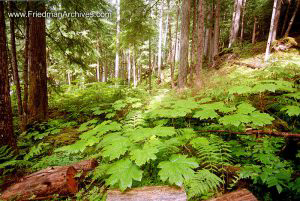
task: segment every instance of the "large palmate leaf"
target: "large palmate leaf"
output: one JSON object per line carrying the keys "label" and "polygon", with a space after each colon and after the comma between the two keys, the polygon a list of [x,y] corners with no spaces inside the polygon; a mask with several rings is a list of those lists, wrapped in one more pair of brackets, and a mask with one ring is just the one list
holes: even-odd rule
{"label": "large palmate leaf", "polygon": [[238,108],[237,113],[244,114],[249,114],[256,110],[257,109],[250,104],[248,103],[243,103],[239,105]]}
{"label": "large palmate leaf", "polygon": [[137,165],[133,164],[129,159],[125,159],[118,161],[112,165],[107,172],[107,174],[112,175],[106,180],[106,184],[109,185],[115,186],[117,183],[119,187],[123,192],[126,188],[130,188],[132,185],[132,180],[141,181],[143,171],[139,169]]}
{"label": "large palmate leaf", "polygon": [[187,158],[187,156],[183,155],[172,155],[169,161],[164,161],[159,163],[158,168],[162,169],[158,173],[162,181],[166,181],[168,180],[170,184],[175,184],[179,186],[183,184],[184,180],[186,180],[190,178],[194,175],[194,171],[193,168],[197,168],[198,167],[198,163],[192,158]]}
{"label": "large palmate leaf", "polygon": [[233,125],[238,127],[241,123],[249,123],[252,121],[250,120],[248,115],[240,114],[234,114],[232,115],[227,115],[219,119],[219,122],[225,125]]}
{"label": "large palmate leaf", "polygon": [[208,119],[212,119],[217,117],[220,116],[216,113],[214,109],[206,109],[198,111],[193,115],[194,118],[198,118],[202,120]]}
{"label": "large palmate leaf", "polygon": [[101,155],[104,157],[109,157],[110,160],[113,160],[120,157],[121,155],[125,154],[129,147],[129,146],[133,144],[130,142],[129,138],[121,136],[117,139],[115,139],[109,144],[103,148],[102,153]]}
{"label": "large palmate leaf", "polygon": [[147,144],[145,145],[144,145],[143,149],[135,149],[130,153],[131,155],[131,160],[135,161],[135,163],[139,166],[143,165],[150,160],[155,160],[157,158],[155,154],[159,152],[158,148],[157,148],[154,146],[152,146]]}
{"label": "large palmate leaf", "polygon": [[286,106],[281,109],[281,111],[286,111],[286,113],[290,116],[296,116],[300,115],[300,108],[299,106],[295,106],[289,105],[291,106]]}
{"label": "large palmate leaf", "polygon": [[165,127],[157,126],[159,127],[151,128],[141,128],[130,131],[126,133],[126,136],[130,136],[129,137],[132,141],[137,142],[145,140],[151,137],[152,136],[162,136],[160,137],[172,136],[176,134],[176,132],[174,128],[172,127]]}
{"label": "large palmate leaf", "polygon": [[259,111],[257,111],[253,112],[250,116],[251,116],[250,118],[253,124],[259,126],[263,126],[268,124],[272,124],[272,122],[274,119],[273,117],[268,114],[264,113],[260,113]]}

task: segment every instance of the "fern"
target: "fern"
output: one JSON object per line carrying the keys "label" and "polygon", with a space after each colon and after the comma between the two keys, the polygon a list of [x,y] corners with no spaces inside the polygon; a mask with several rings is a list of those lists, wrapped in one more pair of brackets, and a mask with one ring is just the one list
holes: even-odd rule
{"label": "fern", "polygon": [[158,174],[160,177],[162,181],[167,181],[167,179],[170,184],[175,184],[179,186],[183,184],[184,180],[188,180],[189,179],[194,175],[194,171],[193,169],[198,167],[199,166],[195,159],[191,158],[187,158],[187,156],[181,155],[172,155],[169,161],[164,161],[159,163],[158,168],[160,168],[161,169]]}
{"label": "fern", "polygon": [[50,144],[48,143],[44,143],[42,142],[38,144],[39,145],[34,146],[30,149],[29,153],[25,155],[24,159],[27,160],[28,160],[36,156],[41,154],[42,153],[44,152],[41,152],[46,150],[42,150]]}
{"label": "fern", "polygon": [[132,185],[132,180],[141,181],[143,171],[139,169],[137,165],[133,164],[129,159],[123,159],[116,162],[108,169],[107,174],[111,176],[105,181],[107,185],[115,186],[117,185],[123,192],[126,188],[130,188]]}
{"label": "fern", "polygon": [[188,197],[191,198],[198,196],[204,195],[210,192],[214,192],[217,191],[218,187],[222,184],[224,183],[223,180],[213,173],[206,169],[203,169],[196,172],[193,177],[186,181],[186,184],[185,182],[187,189]]}

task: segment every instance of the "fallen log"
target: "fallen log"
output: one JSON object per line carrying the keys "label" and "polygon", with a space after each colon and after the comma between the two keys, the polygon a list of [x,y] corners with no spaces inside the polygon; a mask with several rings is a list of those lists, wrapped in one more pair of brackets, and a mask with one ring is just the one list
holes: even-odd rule
{"label": "fallen log", "polygon": [[264,130],[251,130],[244,132],[237,132],[226,130],[198,130],[194,132],[206,133],[204,132],[219,133],[228,133],[238,135],[268,135],[278,137],[285,137],[290,138],[288,137],[300,138],[300,134],[285,132],[266,131]]}
{"label": "fallen log", "polygon": [[74,177],[77,172],[73,166],[58,166],[54,167],[50,167],[32,174],[24,177],[17,183],[11,186],[4,191],[1,196],[0,199],[5,200],[15,199],[16,200],[27,200],[31,197],[34,196],[38,197],[42,197],[55,194],[64,195],[68,195],[77,193],[78,191],[77,183]]}
{"label": "fallen log", "polygon": [[256,197],[249,191],[246,189],[239,189],[241,190],[237,190],[237,191],[225,194],[222,196],[208,200],[211,201],[258,201]]}
{"label": "fallen log", "polygon": [[132,189],[127,191],[123,193],[121,191],[117,190],[108,190],[107,194],[107,198],[106,201],[187,201],[187,197],[185,192],[184,189],[180,188],[171,187],[165,186],[151,186],[147,187],[144,187]]}
{"label": "fallen log", "polygon": [[92,160],[87,160],[72,164],[71,166],[73,166],[76,170],[77,171],[82,173],[80,177],[82,180],[85,177],[88,172],[95,169],[98,165],[98,163],[96,159],[90,159]]}

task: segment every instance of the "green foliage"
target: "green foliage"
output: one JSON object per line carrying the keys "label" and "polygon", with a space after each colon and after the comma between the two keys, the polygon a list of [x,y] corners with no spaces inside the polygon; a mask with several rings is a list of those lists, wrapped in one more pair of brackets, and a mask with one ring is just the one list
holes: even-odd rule
{"label": "green foliage", "polygon": [[159,163],[158,168],[162,169],[158,173],[162,181],[167,181],[167,179],[170,184],[175,184],[179,186],[183,184],[184,180],[187,180],[194,176],[194,171],[193,169],[198,167],[199,166],[195,159],[191,158],[187,158],[187,156],[183,155],[172,155],[169,161],[164,161]]}
{"label": "green foliage", "polygon": [[208,170],[204,169],[203,169],[196,172],[193,177],[192,177],[188,180],[187,180],[185,185],[187,189],[188,197],[190,199],[197,196],[197,197],[200,196],[206,195],[210,192],[215,192],[217,191],[219,186],[224,183],[223,180],[213,173]]}
{"label": "green foliage", "polygon": [[27,153],[24,157],[25,160],[33,159],[32,158],[39,155],[43,153],[47,150],[46,147],[49,146],[49,143],[44,143],[42,142],[37,145],[35,146],[32,146],[28,154]]}
{"label": "green foliage", "polygon": [[286,106],[281,109],[281,111],[286,111],[287,114],[292,117],[293,116],[299,116],[300,114],[300,108],[299,106],[295,106],[289,105],[291,106]]}
{"label": "green foliage", "polygon": [[106,184],[109,185],[114,186],[118,184],[118,187],[123,191],[127,188],[132,186],[132,180],[141,181],[143,171],[139,169],[137,165],[133,164],[129,159],[122,159],[122,160],[115,162],[107,172],[110,176],[106,181]]}
{"label": "green foliage", "polygon": [[135,163],[139,166],[141,166],[148,162],[150,160],[156,160],[157,158],[156,154],[159,152],[158,148],[154,146],[148,145],[150,144],[145,144],[143,148],[144,149],[135,149],[130,153],[131,155],[131,160],[135,161]]}

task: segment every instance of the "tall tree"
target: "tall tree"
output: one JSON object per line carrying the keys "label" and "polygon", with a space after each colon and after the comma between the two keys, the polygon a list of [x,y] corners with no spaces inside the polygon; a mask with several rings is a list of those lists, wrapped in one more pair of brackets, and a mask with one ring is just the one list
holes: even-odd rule
{"label": "tall tree", "polygon": [[178,86],[181,90],[182,89],[185,87],[187,74],[188,64],[189,41],[190,13],[191,4],[191,0],[185,0],[183,1],[182,2],[182,10],[181,27],[181,31],[180,50],[180,54],[179,69]]}
{"label": "tall tree", "polygon": [[[23,107],[23,125],[27,125],[28,115],[29,114],[28,107],[29,89],[29,83],[28,68],[28,64],[29,58],[28,60],[29,54],[29,18],[25,18],[25,40],[24,57],[23,74],[24,88]],[[29,7],[29,3],[27,0],[26,7],[26,13],[28,13]]]}
{"label": "tall tree", "polygon": [[[215,66],[218,58],[219,52],[219,48],[220,32],[220,0],[217,0],[216,5],[215,17],[214,32],[213,50],[213,66]],[[243,0],[245,1],[247,0]]]}
{"label": "tall tree", "polygon": [[12,113],[10,95],[10,87],[8,73],[8,58],[6,44],[5,18],[4,13],[4,6],[3,1],[0,1],[0,57],[0,144],[3,145],[7,145],[16,148],[16,142],[13,131]]}
{"label": "tall tree", "polygon": [[195,70],[196,72],[195,84],[197,88],[200,88],[202,85],[202,72],[203,54],[203,39],[204,25],[204,21],[203,4],[203,0],[199,0],[198,5],[198,27],[197,34],[198,38],[197,55],[197,61]]}
{"label": "tall tree", "polygon": [[243,0],[242,9],[242,14],[241,29],[241,33],[240,37],[241,43],[243,41],[244,33],[244,25],[245,23],[244,22],[246,10],[246,1],[248,0]]}
{"label": "tall tree", "polygon": [[285,28],[287,24],[288,20],[289,12],[291,5],[291,0],[287,0],[288,6],[285,13],[284,23],[283,23],[281,31],[281,36],[285,35],[284,34]]}
{"label": "tall tree", "polygon": [[254,23],[253,27],[252,40],[252,44],[255,44],[256,40],[256,32],[257,22],[257,18],[258,17],[254,16]]}
{"label": "tall tree", "polygon": [[[17,57],[16,51],[15,32],[15,22],[14,17],[10,17],[10,34],[11,40],[10,38],[11,46],[11,51],[12,65],[14,82],[16,87],[16,91],[18,107],[18,112],[20,120],[21,130],[25,131],[23,124],[23,119],[22,121],[23,113],[23,109],[22,102],[21,91],[19,75]],[[12,14],[14,12],[15,2],[11,1],[9,1],[9,9]]]}
{"label": "tall tree", "polygon": [[173,64],[172,64],[170,69],[171,71],[171,80],[172,88],[176,87],[175,86],[174,76],[174,72],[176,64],[176,59],[178,38],[179,21],[180,9],[180,1],[179,1],[177,6],[176,23],[175,34],[174,49],[173,60]]}
{"label": "tall tree", "polygon": [[229,44],[229,48],[231,48],[235,41],[236,41],[239,30],[240,25],[241,9],[242,11],[243,0],[235,0],[234,9],[231,27],[230,39]]}
{"label": "tall tree", "polygon": [[128,48],[127,59],[127,71],[128,75],[127,73],[128,77],[128,86],[130,86],[131,78],[131,57],[130,48]]}
{"label": "tall tree", "polygon": [[273,41],[271,40],[273,39],[274,27],[275,18],[278,2],[280,0],[274,0],[274,2],[272,14],[271,20],[269,33],[267,45],[266,49],[265,58],[265,62],[267,62],[268,61],[270,57],[271,45]]}
{"label": "tall tree", "polygon": [[279,21],[281,10],[281,0],[280,0],[277,5],[275,17],[274,22],[274,31],[272,35],[272,41],[276,40],[278,27]]}
{"label": "tall tree", "polygon": [[[30,16],[29,21],[30,21],[29,36],[29,83],[30,87],[29,92],[29,112],[30,116],[29,119],[29,123],[47,121],[48,117],[48,106],[47,83],[47,76],[46,53],[46,35],[45,18],[41,17],[36,17]],[[45,3],[42,1],[30,1],[30,9],[34,12],[39,12],[41,13],[45,11]]]}
{"label": "tall tree", "polygon": [[292,16],[291,20],[290,21],[287,29],[284,35],[287,37],[288,36],[292,26],[294,22],[294,20],[296,16],[298,9],[299,11],[300,0],[297,0],[297,4]]}
{"label": "tall tree", "polygon": [[192,41],[190,55],[191,62],[190,63],[190,77],[191,83],[193,80],[193,72],[195,67],[194,66],[196,62],[195,59],[196,40],[197,32],[196,33],[197,21],[197,0],[194,0],[193,3],[193,18],[192,35]]}
{"label": "tall tree", "polygon": [[160,83],[162,79],[162,74],[161,70],[162,64],[162,48],[163,32],[163,12],[164,4],[164,0],[162,0],[161,5],[160,12],[159,29],[159,33],[158,50],[158,78]]}
{"label": "tall tree", "polygon": [[119,49],[120,43],[119,45],[120,41],[120,18],[121,20],[120,11],[120,0],[116,0],[117,19],[116,26],[117,26],[116,29],[116,48],[115,65],[115,78],[117,79],[119,76]]}

